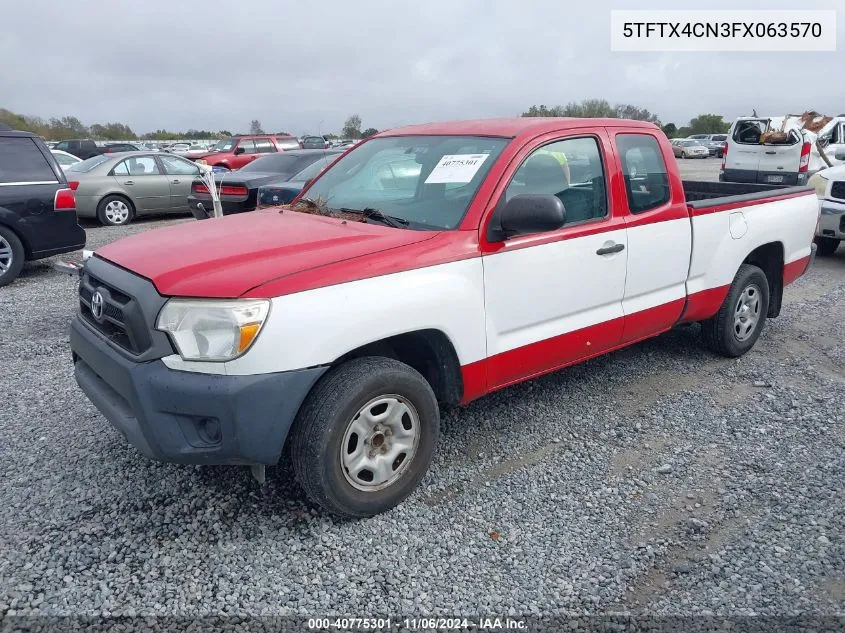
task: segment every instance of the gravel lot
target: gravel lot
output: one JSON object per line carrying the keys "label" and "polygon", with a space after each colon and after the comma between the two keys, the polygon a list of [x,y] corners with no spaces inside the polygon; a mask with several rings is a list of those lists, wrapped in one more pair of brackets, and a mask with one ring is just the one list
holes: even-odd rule
{"label": "gravel lot", "polygon": [[[0,413],[3,522],[0,526],[0,614],[319,614],[377,615],[588,613],[623,611],[669,614],[845,614],[845,415],[845,346],[841,332],[845,303],[845,250],[817,262],[808,274],[787,290],[781,318],[770,321],[755,349],[739,361],[724,360],[702,350],[697,326],[680,328],[653,341],[497,393],[462,409],[444,412],[442,440],[431,472],[410,500],[385,515],[359,522],[338,522],[309,508],[285,467],[272,468],[262,489],[244,468],[182,467],[148,461],[127,445],[83,396],[73,380],[66,330],[75,307],[75,282],[41,263],[28,266],[20,280],[0,291],[0,380],[4,386]],[[141,221],[123,230],[88,226],[90,247],[176,220]],[[691,178],[713,177],[719,160],[680,162]]]}

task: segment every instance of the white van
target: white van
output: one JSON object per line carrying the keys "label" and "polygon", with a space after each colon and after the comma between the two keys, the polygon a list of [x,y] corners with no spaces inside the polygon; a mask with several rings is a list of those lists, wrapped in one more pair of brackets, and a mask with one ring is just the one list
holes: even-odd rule
{"label": "white van", "polygon": [[[818,142],[832,165],[842,162],[834,157],[845,145],[845,116],[833,117],[817,134],[804,128],[804,120],[799,116],[765,118],[757,117],[741,117],[734,122],[729,132],[726,151],[719,176],[720,181],[733,182],[797,185],[805,185],[811,174],[828,166],[820,154],[817,146]],[[778,142],[761,142],[761,137],[776,131],[784,132]]]}

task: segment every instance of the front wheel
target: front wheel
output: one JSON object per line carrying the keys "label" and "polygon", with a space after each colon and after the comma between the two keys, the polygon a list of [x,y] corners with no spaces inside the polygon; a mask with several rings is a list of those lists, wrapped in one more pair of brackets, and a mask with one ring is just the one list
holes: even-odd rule
{"label": "front wheel", "polygon": [[759,336],[767,316],[770,295],[767,277],[759,267],[743,263],[736,275],[726,298],[717,314],[710,319],[702,323],[702,332],[705,344],[713,351],[723,356],[733,358],[742,356],[752,348]]}
{"label": "front wheel", "polygon": [[815,241],[817,245],[817,251],[818,255],[828,257],[834,255],[839,245],[840,241],[839,239],[826,237],[816,237]]}
{"label": "front wheel", "polygon": [[368,517],[387,510],[400,502],[414,490],[426,472],[434,454],[438,438],[440,417],[436,397],[425,378],[408,365],[395,360],[379,357],[364,357],[349,361],[330,371],[312,390],[299,412],[291,433],[291,457],[296,477],[309,499],[332,513],[345,517]]}

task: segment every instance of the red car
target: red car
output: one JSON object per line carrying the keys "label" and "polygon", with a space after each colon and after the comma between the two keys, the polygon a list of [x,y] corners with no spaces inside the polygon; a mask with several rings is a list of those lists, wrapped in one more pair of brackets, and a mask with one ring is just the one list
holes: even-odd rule
{"label": "red car", "polygon": [[238,169],[264,155],[292,149],[299,149],[300,145],[297,139],[291,136],[271,135],[238,135],[218,142],[211,152],[189,153],[185,157],[196,162],[203,162],[214,167],[220,167],[231,170]]}

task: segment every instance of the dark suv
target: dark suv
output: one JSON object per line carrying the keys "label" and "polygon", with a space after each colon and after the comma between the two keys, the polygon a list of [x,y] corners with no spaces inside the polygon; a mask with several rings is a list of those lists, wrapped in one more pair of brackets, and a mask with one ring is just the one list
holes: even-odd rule
{"label": "dark suv", "polygon": [[85,245],[86,234],[77,221],[75,197],[61,169],[42,140],[32,133],[15,131],[0,123],[0,287],[8,284],[19,275],[25,260],[35,260],[79,249]]}

